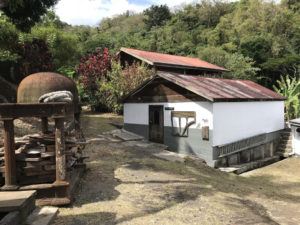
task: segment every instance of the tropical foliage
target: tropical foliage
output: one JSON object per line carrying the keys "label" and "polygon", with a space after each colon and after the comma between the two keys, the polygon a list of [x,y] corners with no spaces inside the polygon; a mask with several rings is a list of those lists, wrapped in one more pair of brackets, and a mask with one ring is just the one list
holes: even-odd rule
{"label": "tropical foliage", "polygon": [[28,32],[33,25],[37,22],[40,21],[41,16],[45,14],[46,13],[48,8],[55,5],[58,1],[59,0],[38,0],[40,1],[32,0],[8,0],[4,2],[2,10],[20,30],[26,31]]}
{"label": "tropical foliage", "polygon": [[100,86],[100,92],[105,93],[106,97],[105,100],[106,100],[105,104],[109,110],[117,113],[121,113],[123,111],[122,100],[127,94],[136,88],[144,82],[149,79],[154,75],[154,71],[147,68],[144,64],[134,63],[131,65],[126,65],[123,69],[121,64],[116,61],[112,62],[112,70],[108,74],[106,82],[102,82]]}
{"label": "tropical foliage", "polygon": [[300,102],[299,98],[300,94],[300,82],[299,78],[295,77],[292,77],[292,78],[288,75],[285,76],[281,76],[279,81],[278,79],[277,84],[278,85],[274,85],[274,89],[279,93],[285,97],[286,97],[285,106],[285,115],[287,120],[293,119],[299,117],[300,115]]}
{"label": "tropical foliage", "polygon": [[[123,69],[102,60],[103,49],[110,49],[104,54],[115,55],[122,46],[179,55],[198,57],[229,69],[223,76],[229,78],[248,79],[253,80],[272,89],[274,85],[279,88],[277,80],[283,82],[281,77],[290,74],[289,79],[293,80],[296,76],[293,71],[300,69],[300,9],[299,1],[293,0],[270,1],[264,0],[242,0],[236,1],[204,0],[170,9],[165,5],[152,6],[141,13],[129,12],[102,20],[96,27],[82,26],[72,26],[60,21],[53,11],[47,9],[57,1],[55,0],[32,1],[20,0],[8,1],[10,5],[5,7],[0,14],[0,76],[7,78],[10,73],[10,79],[17,84],[20,79],[32,71],[23,72],[24,58],[22,51],[22,46],[32,44],[38,40],[46,44],[45,52],[35,51],[43,58],[46,54],[53,59],[45,60],[52,65],[48,70],[58,71],[79,80],[82,96],[90,102],[104,102],[109,98],[116,99],[123,95],[123,89],[117,95],[112,89],[126,87],[127,83],[115,85],[109,82],[121,74],[126,74]],[[108,67],[104,71],[92,62],[92,57],[97,57],[96,61],[103,62]],[[26,64],[35,67],[35,57],[27,57]],[[104,103],[109,110],[122,111],[110,103]],[[107,90],[110,96],[99,95],[101,88]],[[99,85],[100,77],[105,79],[106,85]],[[36,15],[27,17],[30,12],[35,11]],[[44,70],[44,66],[38,66],[36,70]],[[128,80],[120,78],[124,83]],[[98,54],[94,52],[98,49]]]}
{"label": "tropical foliage", "polygon": [[98,49],[96,51],[85,56],[81,59],[76,71],[79,76],[79,80],[82,86],[88,97],[87,101],[93,105],[91,106],[100,107],[106,107],[102,103],[105,97],[102,94],[100,88],[100,83],[107,80],[107,74],[111,67],[111,56],[106,48],[102,51]]}

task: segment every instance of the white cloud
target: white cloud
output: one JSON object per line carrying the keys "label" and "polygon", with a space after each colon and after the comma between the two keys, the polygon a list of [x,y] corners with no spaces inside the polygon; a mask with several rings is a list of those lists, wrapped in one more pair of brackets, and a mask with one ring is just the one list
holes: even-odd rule
{"label": "white cloud", "polygon": [[195,2],[197,0],[156,0],[152,1],[153,3],[154,4],[167,4],[170,8],[173,7],[178,6],[183,4],[187,4]]}
{"label": "white cloud", "polygon": [[55,11],[62,21],[66,22],[73,25],[95,25],[100,22],[103,18],[112,16],[126,12],[128,10],[136,12],[141,12],[148,7],[153,4],[167,4],[170,8],[185,3],[190,3],[195,1],[193,0],[152,0],[145,4],[146,1],[141,1],[143,4],[132,3],[128,0],[60,0],[55,7]]}

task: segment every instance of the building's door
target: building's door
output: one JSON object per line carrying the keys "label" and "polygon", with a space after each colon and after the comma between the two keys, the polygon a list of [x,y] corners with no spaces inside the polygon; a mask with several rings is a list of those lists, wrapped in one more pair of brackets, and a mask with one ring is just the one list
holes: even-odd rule
{"label": "building's door", "polygon": [[155,142],[159,143],[163,143],[164,135],[164,123],[163,106],[161,105],[150,105],[149,108],[149,140]]}

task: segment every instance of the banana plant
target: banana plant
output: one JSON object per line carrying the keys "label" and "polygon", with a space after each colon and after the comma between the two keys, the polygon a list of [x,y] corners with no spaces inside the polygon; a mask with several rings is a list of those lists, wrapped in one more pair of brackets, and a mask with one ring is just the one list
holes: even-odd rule
{"label": "banana plant", "polygon": [[279,80],[276,81],[277,85],[272,86],[276,92],[282,95],[287,98],[285,102],[285,118],[288,120],[296,118],[300,116],[300,102],[299,98],[300,94],[300,82],[299,78],[295,77],[291,77],[288,75],[284,76],[281,76]]}

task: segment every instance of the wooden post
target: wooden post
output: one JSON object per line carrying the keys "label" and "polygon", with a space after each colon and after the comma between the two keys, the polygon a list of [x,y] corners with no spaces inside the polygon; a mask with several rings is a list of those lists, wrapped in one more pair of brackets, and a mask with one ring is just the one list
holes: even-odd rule
{"label": "wooden post", "polygon": [[2,190],[6,190],[8,191],[13,190],[17,190],[18,188],[17,184],[16,163],[15,151],[14,132],[14,128],[13,119],[6,119],[8,120],[4,120],[4,147],[5,167],[5,185],[0,189]]}
{"label": "wooden post", "polygon": [[65,143],[64,124],[64,118],[55,118],[55,139],[56,159],[56,182],[54,183],[58,183],[65,182],[66,180],[66,162],[65,147]]}
{"label": "wooden post", "polygon": [[41,120],[41,129],[43,134],[46,134],[48,131],[48,118],[46,117],[42,117]]}
{"label": "wooden post", "polygon": [[81,130],[80,121],[80,113],[75,113],[74,115],[75,131],[75,135],[76,139],[80,139],[81,137],[81,132],[80,128]]}

